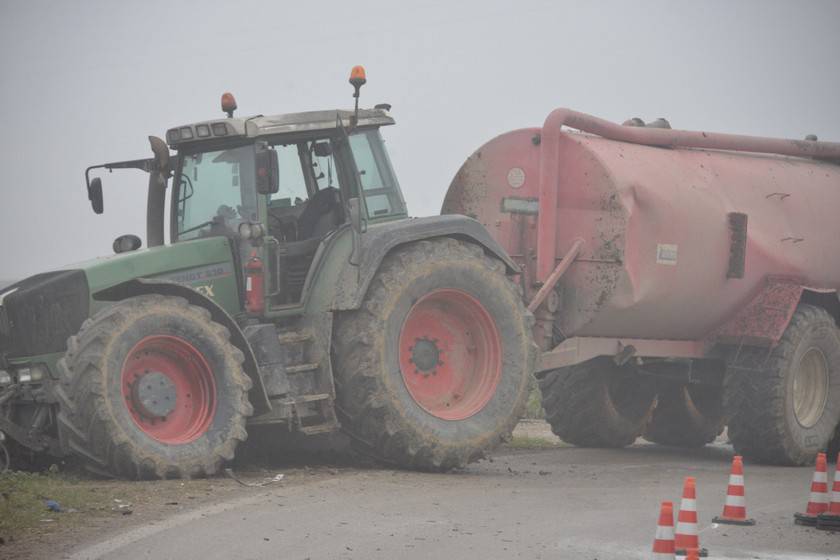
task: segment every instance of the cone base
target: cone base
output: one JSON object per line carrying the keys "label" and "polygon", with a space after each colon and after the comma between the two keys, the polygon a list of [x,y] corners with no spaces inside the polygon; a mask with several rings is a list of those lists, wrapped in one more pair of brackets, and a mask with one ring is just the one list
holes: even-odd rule
{"label": "cone base", "polygon": [[800,513],[795,513],[794,518],[795,524],[806,526],[816,526],[818,522],[818,515],[811,515]]}
{"label": "cone base", "polygon": [[840,531],[840,515],[826,514],[820,514],[817,519],[817,528],[823,530],[836,531]]}
{"label": "cone base", "polygon": [[756,521],[753,519],[741,519],[722,517],[718,516],[720,517],[716,517],[711,520],[715,523],[736,525],[745,526],[751,526],[756,524]]}
{"label": "cone base", "polygon": [[[704,548],[697,549],[698,551],[698,556],[701,557],[708,557],[708,550]],[[687,556],[687,552],[689,552],[685,549],[679,549],[679,548],[675,550],[675,555],[680,556]]]}

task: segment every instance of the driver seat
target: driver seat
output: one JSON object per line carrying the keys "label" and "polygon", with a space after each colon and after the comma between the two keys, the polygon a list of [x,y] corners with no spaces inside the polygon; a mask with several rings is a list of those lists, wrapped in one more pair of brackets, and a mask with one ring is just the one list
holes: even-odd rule
{"label": "driver seat", "polygon": [[317,192],[308,202],[298,219],[298,241],[314,238],[321,238],[338,227],[343,221],[342,208],[338,188],[328,187]]}

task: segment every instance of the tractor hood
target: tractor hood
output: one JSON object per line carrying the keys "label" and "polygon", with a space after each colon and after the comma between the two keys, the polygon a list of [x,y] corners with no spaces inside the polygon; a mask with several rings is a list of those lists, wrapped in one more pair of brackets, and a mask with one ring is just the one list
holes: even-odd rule
{"label": "tractor hood", "polygon": [[110,256],[76,264],[57,271],[38,274],[0,290],[0,354],[9,357],[31,356],[65,351],[67,339],[78,332],[83,322],[103,305],[97,301],[97,294],[130,280],[138,278],[155,278],[194,286],[222,277],[234,277],[234,271],[229,241],[223,237],[213,237]]}
{"label": "tractor hood", "polygon": [[[179,272],[192,270],[200,267],[231,262],[231,248],[228,239],[224,237],[211,237],[161,246],[114,255],[80,263],[68,268],[84,270],[90,287],[90,292],[93,298],[100,292],[129,280],[140,278],[156,278],[188,284],[197,278],[193,275],[182,276]],[[232,268],[225,267],[225,273],[233,273]]]}

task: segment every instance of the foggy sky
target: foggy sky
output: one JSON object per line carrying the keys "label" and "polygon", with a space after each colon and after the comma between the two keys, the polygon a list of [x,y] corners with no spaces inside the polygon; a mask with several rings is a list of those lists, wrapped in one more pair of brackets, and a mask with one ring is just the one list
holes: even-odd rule
{"label": "foggy sky", "polygon": [[511,1],[320,1],[54,2],[0,0],[0,109],[2,113],[0,227],[0,279],[17,278],[111,252],[113,237],[130,232],[145,238],[146,174],[134,170],[104,175],[105,215],[93,215],[87,200],[82,172],[88,165],[150,156],[147,135],[163,136],[168,127],[221,116],[218,97],[226,90],[236,94],[240,116],[352,107],[352,88],[347,82],[351,66],[364,64],[369,82],[362,90],[362,106],[389,101],[398,124],[383,131],[412,215],[437,214],[447,186],[464,159],[485,141],[509,129],[540,125],[552,108],[566,106],[619,122],[636,115],[648,120],[665,116],[678,128],[802,138],[809,133],[840,142],[840,1],[593,2]]}

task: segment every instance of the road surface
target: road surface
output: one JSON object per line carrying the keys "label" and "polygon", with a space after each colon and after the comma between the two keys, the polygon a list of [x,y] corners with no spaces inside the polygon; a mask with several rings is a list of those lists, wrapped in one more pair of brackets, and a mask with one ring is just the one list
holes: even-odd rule
{"label": "road surface", "polygon": [[688,452],[641,443],[624,450],[588,450],[562,446],[548,449],[506,450],[458,474],[429,474],[387,470],[343,470],[332,476],[294,485],[269,486],[247,496],[188,512],[91,543],[64,556],[73,560],[104,559],[138,560],[143,559],[370,559],[407,560],[437,558],[620,559],[649,557],[661,500],[679,501],[684,476],[697,476],[698,504],[702,545],[710,550],[710,558],[792,558],[815,559],[840,558],[840,533],[826,533],[792,524],[792,514],[805,508],[812,468],[746,466],[747,514],[757,520],[756,527],[714,526],[710,519],[721,512],[733,450],[723,443]]}

